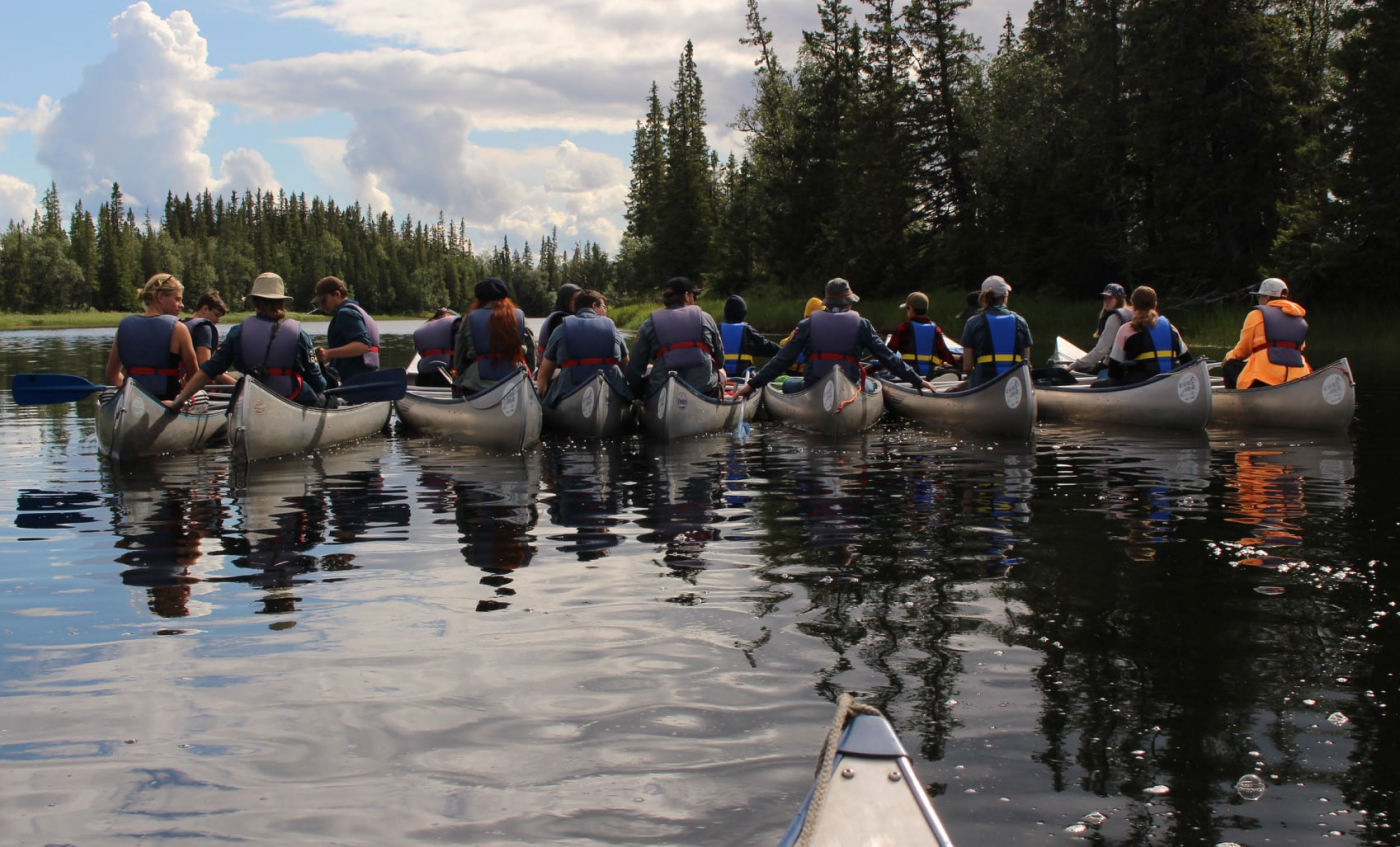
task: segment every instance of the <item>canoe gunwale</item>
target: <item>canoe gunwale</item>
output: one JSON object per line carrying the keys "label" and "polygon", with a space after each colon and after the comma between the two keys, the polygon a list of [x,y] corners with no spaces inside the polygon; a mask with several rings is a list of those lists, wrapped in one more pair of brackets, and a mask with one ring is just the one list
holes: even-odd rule
{"label": "canoe gunwale", "polygon": [[[847,435],[863,432],[874,427],[883,414],[885,405],[883,383],[872,377],[866,377],[866,387],[858,393],[856,384],[847,376],[842,368],[834,368],[815,383],[792,393],[784,393],[780,385],[768,384],[763,388],[763,404],[770,418],[791,427],[820,434]],[[828,411],[825,406],[828,387],[833,399],[855,397],[852,403],[839,412]]]}

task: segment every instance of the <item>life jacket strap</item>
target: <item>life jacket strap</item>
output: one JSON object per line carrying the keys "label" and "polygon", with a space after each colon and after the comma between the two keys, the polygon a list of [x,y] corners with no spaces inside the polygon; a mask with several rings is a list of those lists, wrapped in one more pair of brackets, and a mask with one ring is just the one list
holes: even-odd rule
{"label": "life jacket strap", "polygon": [[170,377],[179,377],[181,373],[180,369],[166,368],[134,367],[126,369],[127,374],[133,376],[159,375]]}
{"label": "life jacket strap", "polygon": [[568,368],[582,365],[586,366],[593,365],[607,366],[608,365],[619,365],[618,359],[608,357],[602,358],[587,358],[573,359],[564,361],[559,364],[559,368]]}
{"label": "life jacket strap", "polygon": [[1020,354],[997,354],[993,355],[987,355],[976,357],[976,364],[987,364],[999,362],[1009,362],[1018,363],[1024,360]]}

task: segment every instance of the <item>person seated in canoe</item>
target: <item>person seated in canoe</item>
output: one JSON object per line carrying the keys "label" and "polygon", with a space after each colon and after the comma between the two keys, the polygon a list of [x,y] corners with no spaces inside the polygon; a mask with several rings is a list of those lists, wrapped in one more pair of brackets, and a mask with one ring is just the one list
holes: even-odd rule
{"label": "person seated in canoe", "polygon": [[[805,353],[800,351],[792,364],[784,374],[788,377],[801,377],[805,366]],[[804,308],[803,320],[810,318],[812,314],[822,308],[822,298],[812,297],[807,302]],[[796,326],[783,341],[779,342],[780,347],[788,345],[795,338],[797,330]]]}
{"label": "person seated in canoe", "polygon": [[1244,389],[1257,386],[1276,385],[1306,376],[1313,371],[1303,355],[1308,328],[1303,307],[1290,299],[1287,284],[1279,278],[1269,278],[1262,281],[1254,293],[1257,303],[1245,320],[1237,345],[1225,355],[1222,367],[1225,388]]}
{"label": "person seated in canoe", "polygon": [[[653,311],[643,322],[636,335],[626,372],[628,382],[636,396],[644,397],[664,385],[670,372],[675,371],[679,378],[699,393],[717,395],[724,378],[724,348],[718,326],[712,317],[695,305],[696,295],[704,290],[686,277],[674,277],[662,287],[663,308]],[[647,368],[655,360],[648,379]]]}
{"label": "person seated in canoe", "polygon": [[157,399],[168,400],[176,396],[181,388],[182,374],[193,374],[198,366],[189,329],[176,318],[183,307],[183,284],[169,273],[158,273],[148,279],[140,295],[145,308],[143,314],[124,317],[120,323],[110,349],[105,371],[105,380],[109,385],[121,386],[125,378],[133,379]]}
{"label": "person seated in canoe", "polygon": [[895,376],[918,388],[934,391],[934,386],[925,380],[908,364],[900,359],[878,336],[870,321],[851,308],[859,299],[845,279],[835,278],[827,282],[822,310],[817,311],[799,324],[794,338],[752,378],[735,392],[736,399],[744,397],[767,384],[785,371],[802,351],[807,355],[803,378],[789,378],[783,385],[783,393],[793,393],[819,380],[836,367],[842,368],[854,383],[863,384],[862,357],[867,353],[874,356]]}
{"label": "person seated in canoe", "polygon": [[[217,326],[228,310],[218,291],[212,289],[205,292],[197,302],[192,316],[183,321],[190,332],[195,352],[197,364],[202,364],[208,360],[219,344],[219,334]],[[236,382],[231,376],[224,374],[213,382],[220,384],[232,385]]]}
{"label": "person seated in canoe", "polygon": [[1133,311],[1127,305],[1127,295],[1123,286],[1110,282],[1101,293],[1102,306],[1094,336],[1097,341],[1093,349],[1070,365],[1070,369],[1081,374],[1104,376],[1101,372],[1107,369],[1109,361],[1119,329],[1133,319]]}
{"label": "person seated in canoe", "polygon": [[337,277],[329,276],[317,281],[312,302],[316,310],[332,315],[327,331],[327,346],[315,348],[318,363],[327,370],[329,381],[337,384],[378,369],[380,336],[377,324],[358,302],[350,298],[346,284]]}
{"label": "person seated in canoe", "polygon": [[453,369],[456,373],[456,385],[460,394],[473,395],[512,375],[523,365],[529,370],[534,370],[536,347],[533,334],[526,324],[525,314],[510,298],[507,284],[498,278],[488,277],[475,286],[475,300],[464,319],[455,343]]}
{"label": "person seated in canoe", "polygon": [[413,332],[413,340],[418,359],[415,385],[422,387],[449,387],[452,383],[449,370],[453,362],[455,338],[459,330],[462,319],[458,312],[446,307],[439,307],[431,317]]}
{"label": "person seated in canoe", "polygon": [[541,325],[538,337],[536,361],[541,359],[553,332],[560,324],[565,316],[574,315],[577,307],[576,298],[583,289],[572,283],[564,283],[557,292],[553,310],[546,317]]}
{"label": "person seated in canoe", "polygon": [[603,294],[594,290],[583,289],[578,292],[575,301],[576,314],[565,317],[552,335],[540,362],[537,377],[537,390],[546,405],[552,405],[576,388],[585,384],[601,371],[608,383],[629,403],[634,398],[623,373],[628,363],[628,348],[620,332],[607,316],[607,304]]}
{"label": "person seated in canoe", "polygon": [[980,289],[967,292],[965,300],[965,308],[956,316],[956,320],[966,323],[966,321],[976,314],[981,311],[981,294]]}
{"label": "person seated in canoe", "polygon": [[902,307],[906,312],[906,320],[897,326],[890,339],[889,346],[922,377],[928,378],[939,372],[957,372],[961,365],[961,355],[950,353],[943,332],[928,314],[929,298],[923,292],[912,292],[906,299]]}
{"label": "person seated in canoe", "polygon": [[252,376],[276,393],[303,406],[320,406],[336,404],[334,399],[321,394],[326,388],[326,380],[314,354],[312,340],[299,321],[286,318],[285,307],[295,299],[286,295],[284,281],[278,274],[268,272],[258,275],[245,299],[251,303],[255,313],[230,329],[227,336],[208,360],[201,365],[178,395],[168,405],[177,411],[199,390],[231,368]]}
{"label": "person seated in canoe", "polygon": [[725,373],[728,378],[743,377],[754,367],[754,354],[770,357],[777,354],[781,348],[779,344],[768,339],[759,333],[746,321],[747,305],[741,296],[734,294],[727,299],[724,306],[724,322],[719,325],[720,332],[725,352],[724,363]]}
{"label": "person seated in canoe", "polygon": [[964,327],[960,341],[963,351],[961,366],[969,389],[985,383],[1029,360],[1033,340],[1027,323],[1020,315],[1008,309],[1007,304],[1012,288],[1002,277],[994,275],[985,279],[980,287],[979,300],[980,311],[969,318]]}
{"label": "person seated in canoe", "polygon": [[1094,382],[1095,386],[1112,385],[1129,385],[1169,371],[1178,365],[1191,361],[1192,357],[1177,328],[1156,311],[1158,300],[1155,290],[1147,286],[1138,286],[1131,294],[1132,318],[1118,330],[1110,356],[1108,378]]}

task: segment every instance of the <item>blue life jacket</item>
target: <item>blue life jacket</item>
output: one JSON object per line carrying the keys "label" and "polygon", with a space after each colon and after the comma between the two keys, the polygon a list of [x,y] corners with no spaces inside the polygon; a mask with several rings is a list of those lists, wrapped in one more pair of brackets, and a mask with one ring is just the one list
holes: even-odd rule
{"label": "blue life jacket", "polygon": [[478,373],[483,381],[494,382],[511,375],[524,363],[522,348],[524,341],[525,315],[519,308],[514,310],[518,334],[518,340],[511,350],[494,350],[491,346],[489,323],[493,311],[488,308],[478,308],[467,314]]}
{"label": "blue life jacket", "polygon": [[708,366],[714,352],[704,340],[702,312],[697,306],[690,305],[677,309],[662,309],[651,312],[652,325],[657,341],[657,347],[653,355],[662,371],[682,371],[688,368]]}
{"label": "blue life jacket", "polygon": [[1176,354],[1173,350],[1173,332],[1170,323],[1163,316],[1158,316],[1155,326],[1138,335],[1146,335],[1152,348],[1132,357],[1134,361],[1143,363],[1143,373],[1149,376],[1170,371],[1173,367]]}
{"label": "blue life jacket", "polygon": [[288,319],[276,321],[255,315],[244,319],[240,325],[240,354],[246,374],[260,366],[266,368],[267,377],[265,384],[271,390],[288,399],[295,399],[301,394],[303,387],[302,375],[297,368],[297,358],[301,329],[299,321]]}
{"label": "blue life jacket", "polygon": [[570,358],[557,363],[562,375],[567,377],[571,386],[583,385],[599,371],[618,367],[620,363],[616,356],[616,346],[615,325],[611,319],[605,317],[583,318],[575,316],[566,316],[557,330],[564,333],[563,340]]}
{"label": "blue life jacket", "polygon": [[747,327],[747,323],[723,323],[719,326],[723,347],[725,352],[724,363],[726,374],[730,376],[736,376],[742,373],[754,364],[753,356],[743,348]]}
{"label": "blue life jacket", "polygon": [[908,353],[913,360],[912,367],[920,376],[927,377],[934,368],[944,363],[937,354],[936,341],[938,329],[935,323],[911,322],[913,350],[900,351],[901,360],[905,358],[904,354]]}
{"label": "blue life jacket", "polygon": [[150,393],[159,399],[172,399],[179,393],[180,361],[179,356],[170,352],[171,339],[177,318],[171,315],[144,316],[130,315],[123,318],[119,324],[116,338],[119,359],[127,377],[132,378]]}
{"label": "blue life jacket", "polygon": [[989,354],[976,356],[976,365],[987,377],[993,377],[1006,372],[1019,365],[1023,360],[1022,352],[1016,349],[1017,329],[1017,317],[1013,314],[1001,315],[984,312],[991,340],[993,352]]}
{"label": "blue life jacket", "polygon": [[835,367],[840,366],[852,380],[858,382],[861,378],[858,337],[861,321],[860,315],[852,310],[834,311],[815,311],[809,319],[809,353],[804,370],[804,381],[809,385],[823,377]]}
{"label": "blue life jacket", "polygon": [[413,332],[414,345],[419,358],[417,370],[421,374],[437,373],[439,364],[446,368],[451,367],[454,350],[454,343],[460,317],[451,314],[425,322]]}
{"label": "blue life jacket", "polygon": [[1304,367],[1306,363],[1302,353],[1308,331],[1308,325],[1304,317],[1287,314],[1279,307],[1266,304],[1256,307],[1263,315],[1265,339],[1268,359],[1272,364],[1290,368]]}

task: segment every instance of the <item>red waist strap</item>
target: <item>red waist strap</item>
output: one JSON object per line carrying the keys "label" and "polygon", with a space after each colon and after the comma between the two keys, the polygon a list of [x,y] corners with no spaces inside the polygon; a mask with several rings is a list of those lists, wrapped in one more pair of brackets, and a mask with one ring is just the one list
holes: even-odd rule
{"label": "red waist strap", "polygon": [[1295,342],[1283,341],[1272,341],[1255,347],[1252,353],[1257,353],[1272,348],[1279,348],[1297,350],[1301,350],[1303,346]]}
{"label": "red waist strap", "polygon": [[712,348],[704,342],[690,341],[682,341],[660,347],[656,352],[656,357],[660,357],[671,351],[676,350],[694,348],[699,348],[712,357],[713,353]]}
{"label": "red waist strap", "polygon": [[828,360],[847,361],[860,364],[860,359],[844,354],[824,352],[817,352],[809,356],[807,360]]}
{"label": "red waist strap", "polygon": [[609,357],[607,358],[592,358],[572,359],[559,363],[559,368],[567,368],[582,365],[618,365],[619,363],[617,359]]}
{"label": "red waist strap", "polygon": [[160,375],[170,377],[179,377],[181,373],[180,369],[140,367],[126,368],[126,373],[133,376],[148,375]]}
{"label": "red waist strap", "polygon": [[289,368],[268,368],[266,372],[270,376],[291,377],[295,383],[295,389],[286,399],[296,399],[303,390],[304,384],[302,377],[299,371]]}
{"label": "red waist strap", "polygon": [[419,352],[420,357],[425,357],[445,355],[451,355],[454,351],[451,349],[432,349]]}

